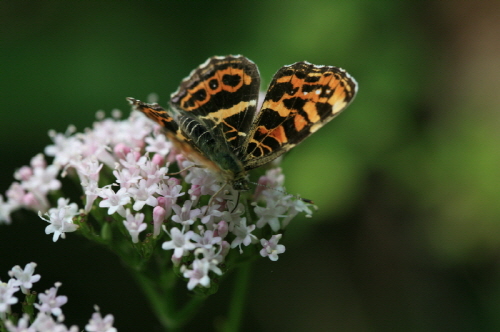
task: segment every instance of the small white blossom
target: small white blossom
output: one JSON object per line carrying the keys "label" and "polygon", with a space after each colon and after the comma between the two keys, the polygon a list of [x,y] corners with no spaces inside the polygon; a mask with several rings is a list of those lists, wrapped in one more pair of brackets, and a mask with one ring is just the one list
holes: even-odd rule
{"label": "small white blossom", "polygon": [[21,291],[25,294],[29,294],[29,291],[32,287],[34,283],[39,281],[41,277],[39,274],[33,275],[36,263],[27,263],[24,270],[18,265],[14,266],[8,273],[10,277],[15,279],[15,284],[21,287]]}
{"label": "small white blossom", "polygon": [[30,323],[29,315],[25,314],[18,320],[17,325],[14,325],[11,321],[7,320],[5,322],[5,328],[6,326],[8,332],[37,332],[34,326],[30,326],[29,327]]}
{"label": "small white blossom", "polygon": [[191,290],[198,285],[206,287],[210,287],[210,279],[208,275],[210,268],[210,263],[206,260],[194,260],[192,265],[192,269],[188,269],[184,266],[182,266],[181,271],[184,277],[190,279],[187,286],[189,290]]}
{"label": "small white blossom", "polygon": [[221,237],[215,236],[214,237],[214,232],[210,230],[206,231],[205,231],[202,237],[200,236],[197,240],[198,246],[204,248],[209,249],[213,247],[213,245],[219,244],[222,240]]}
{"label": "small white blossom", "polygon": [[189,241],[199,236],[192,231],[185,232],[185,234],[175,227],[170,230],[170,234],[164,227],[165,232],[170,235],[171,241],[167,241],[162,244],[162,249],[167,250],[175,249],[174,250],[173,258],[178,259],[182,258],[183,255],[187,255],[190,251],[196,248],[195,244]]}
{"label": "small white blossom", "polygon": [[130,197],[128,193],[126,188],[121,188],[116,193],[109,187],[105,187],[100,191],[99,196],[104,199],[99,203],[99,207],[104,207],[108,208],[108,215],[111,215],[117,212],[122,216],[125,216],[125,211],[124,206],[130,202]]}
{"label": "small white blossom", "polygon": [[173,204],[172,208],[176,214],[172,217],[172,221],[179,223],[183,225],[192,225],[195,221],[201,214],[200,209],[191,210],[193,203],[191,200],[186,200],[181,208],[178,204]]}
{"label": "small white blossom", "polygon": [[82,143],[79,139],[74,136],[69,136],[74,128],[69,128],[66,134],[56,133],[52,131],[48,134],[53,139],[54,145],[50,145],[45,148],[45,154],[54,158],[53,164],[57,165],[61,167],[66,166],[71,160],[75,159],[80,158],[82,149]]}
{"label": "small white blossom", "polygon": [[207,205],[202,207],[201,210],[201,216],[202,214],[201,221],[204,224],[212,225],[211,224],[215,219],[221,217],[223,213],[219,210],[220,206],[221,205],[215,204],[211,204],[213,205]]}
{"label": "small white blossom", "polygon": [[177,198],[182,196],[186,193],[182,191],[182,186],[180,185],[172,178],[167,181],[167,183],[162,183],[156,192],[160,195],[166,198],[170,198],[172,202],[172,204],[176,204]]}
{"label": "small white blossom", "polygon": [[160,134],[153,137],[147,137],[146,136],[145,141],[148,145],[146,147],[146,151],[148,152],[152,152],[157,153],[163,156],[166,156],[169,152],[172,146],[171,142],[167,141],[165,135],[161,134]]}
{"label": "small white blossom", "polygon": [[127,230],[131,236],[133,244],[134,243],[138,243],[139,241],[138,237],[140,232],[146,230],[147,226],[147,224],[143,222],[144,220],[144,214],[142,213],[138,213],[135,215],[132,214],[128,208],[126,211],[126,220],[122,221]]}
{"label": "small white blossom", "polygon": [[121,189],[122,188],[130,188],[132,184],[133,185],[137,183],[142,178],[140,175],[140,168],[125,168],[121,170],[115,170],[114,169],[113,174],[116,178],[116,183],[120,184]]}
{"label": "small white blossom", "polygon": [[100,191],[97,181],[89,180],[89,182],[82,182],[81,184],[85,194],[86,196],[86,200],[85,198],[86,203],[84,209],[85,213],[87,213],[91,211],[93,204],[95,200],[98,196]]}
{"label": "small white blossom", "polygon": [[231,244],[231,248],[240,247],[240,253],[242,253],[242,249],[241,246],[242,244],[246,246],[250,245],[253,242],[258,240],[256,236],[251,233],[255,228],[255,225],[246,226],[246,218],[241,218],[239,224],[235,225],[232,231],[236,237]]}
{"label": "small white blossom", "polygon": [[308,218],[312,217],[312,212],[311,208],[317,208],[316,206],[310,203],[307,203],[299,199],[295,199],[297,200],[292,200],[289,204],[290,207],[287,212],[287,216],[282,220],[282,228],[285,228],[288,224],[297,214],[301,212],[306,214],[307,219]]}
{"label": "small white blossom", "polygon": [[19,291],[19,287],[14,279],[11,279],[6,283],[0,281],[0,319],[5,319],[5,313],[10,313],[10,306],[17,303],[18,299],[12,295],[18,291]]}
{"label": "small white blossom", "polygon": [[54,319],[49,315],[40,311],[35,320],[31,326],[35,328],[37,332],[79,332],[78,326],[72,326],[69,328],[64,325],[65,324],[60,323],[62,315],[59,316],[58,319],[59,322],[54,321]]}
{"label": "small white blossom", "polygon": [[110,314],[106,315],[103,319],[99,311],[95,312],[94,312],[89,322],[85,327],[86,332],[117,332],[117,329],[113,327],[114,320],[114,316]]}
{"label": "small white blossom", "polygon": [[10,215],[15,209],[15,205],[13,204],[9,201],[4,201],[4,199],[2,195],[0,195],[0,224],[4,223],[9,224],[11,223],[11,219]]}
{"label": "small white blossom", "polygon": [[22,186],[26,189],[34,193],[38,196],[46,195],[49,191],[58,190],[61,186],[61,182],[55,178],[59,175],[59,167],[55,165],[50,165],[46,168],[36,168],[33,170],[33,174],[28,181],[22,182]]}
{"label": "small white blossom", "polygon": [[[222,242],[217,250],[215,246],[208,248],[203,247],[196,249],[195,254],[199,257],[200,253],[205,261],[209,262],[209,270],[219,275],[222,275],[222,270],[217,265],[224,261],[224,254],[222,253],[224,244]],[[227,242],[223,241],[224,242],[227,244]]]}
{"label": "small white blossom", "polygon": [[39,217],[43,220],[47,221],[49,224],[45,229],[45,233],[48,234],[54,233],[53,237],[53,241],[56,242],[60,236],[64,240],[66,232],[72,232],[76,230],[79,226],[73,223],[73,217],[78,214],[76,204],[74,203],[68,205],[69,200],[63,198],[58,199],[58,207],[49,209],[48,213],[44,214],[49,218],[44,218],[39,211]]}
{"label": "small white blossom", "polygon": [[205,168],[192,167],[189,172],[185,179],[186,182],[191,184],[191,188],[188,193],[192,196],[196,196],[198,197],[202,195],[212,195],[217,192],[220,188],[219,180],[217,178],[216,174]]}
{"label": "small white blossom", "polygon": [[255,206],[254,210],[259,219],[256,223],[257,227],[261,228],[268,224],[274,232],[278,231],[281,227],[279,217],[286,217],[285,213],[287,209],[287,206],[282,205],[280,201],[272,200],[268,200],[265,207]]}
{"label": "small white blossom", "polygon": [[138,187],[135,186],[128,188],[128,192],[134,200],[133,210],[137,211],[141,210],[144,206],[144,205],[148,205],[153,207],[157,205],[157,199],[153,195],[157,190],[158,187],[156,183],[148,186],[147,181],[143,179],[139,181]]}
{"label": "small white blossom", "polygon": [[147,160],[144,164],[140,166],[143,176],[145,179],[148,187],[152,185],[156,185],[161,181],[167,178],[166,174],[168,171],[166,167],[160,167],[155,163],[150,160]]}
{"label": "small white blossom", "polygon": [[40,312],[46,313],[50,313],[57,317],[58,316],[62,315],[62,311],[60,307],[65,304],[66,304],[68,300],[67,296],[61,295],[57,296],[57,292],[62,283],[56,282],[55,287],[49,288],[51,289],[45,291],[45,293],[40,293],[38,297],[40,301],[40,304],[33,304]]}
{"label": "small white blossom", "polygon": [[273,235],[269,241],[262,239],[260,241],[263,248],[260,252],[261,256],[264,257],[269,257],[271,261],[277,261],[278,259],[278,254],[284,253],[285,251],[285,246],[283,245],[278,244],[278,242],[281,238],[283,234],[276,234],[278,235]]}
{"label": "small white blossom", "polygon": [[103,164],[98,162],[95,156],[91,156],[84,159],[72,162],[72,165],[76,170],[78,174],[81,181],[82,182],[95,181],[96,183],[99,179],[99,173],[103,166]]}

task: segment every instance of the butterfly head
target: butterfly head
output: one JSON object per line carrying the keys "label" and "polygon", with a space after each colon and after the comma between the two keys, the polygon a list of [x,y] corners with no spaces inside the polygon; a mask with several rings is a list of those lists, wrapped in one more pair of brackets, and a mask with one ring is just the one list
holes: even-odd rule
{"label": "butterfly head", "polygon": [[241,191],[245,191],[249,190],[249,186],[248,181],[245,176],[241,176],[241,177],[234,180],[233,179],[232,185],[234,190]]}

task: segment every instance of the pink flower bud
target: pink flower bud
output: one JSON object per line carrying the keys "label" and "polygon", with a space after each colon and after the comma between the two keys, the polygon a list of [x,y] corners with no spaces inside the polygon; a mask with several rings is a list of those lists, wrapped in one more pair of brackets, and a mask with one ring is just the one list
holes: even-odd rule
{"label": "pink flower bud", "polygon": [[131,151],[130,147],[129,147],[122,143],[117,143],[119,144],[116,144],[113,150],[114,150],[114,154],[120,159],[125,159],[127,154]]}
{"label": "pink flower bud", "polygon": [[228,224],[226,221],[222,220],[217,225],[217,227],[214,233],[214,236],[218,236],[219,237],[224,238],[227,236],[229,228],[228,229]]}
{"label": "pink flower bud", "polygon": [[151,161],[152,161],[152,163],[159,166],[164,165],[165,161],[165,158],[160,155],[161,154],[156,153],[153,157]]}
{"label": "pink flower bud", "polygon": [[153,210],[153,219],[154,227],[153,236],[156,237],[160,234],[161,229],[161,225],[162,225],[166,215],[166,210],[162,207],[158,205]]}

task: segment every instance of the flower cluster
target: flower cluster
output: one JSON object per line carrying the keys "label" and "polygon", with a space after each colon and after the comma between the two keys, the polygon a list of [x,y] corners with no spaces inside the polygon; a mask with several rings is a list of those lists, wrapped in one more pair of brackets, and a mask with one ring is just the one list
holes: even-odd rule
{"label": "flower cluster", "polygon": [[[221,267],[231,252],[243,253],[244,248],[253,245],[255,252],[274,261],[285,251],[285,247],[278,243],[282,236],[281,232],[298,213],[303,212],[308,216],[312,213],[310,204],[284,192],[284,176],[279,168],[270,169],[259,179],[254,193],[239,195],[230,188],[214,173],[193,163],[177,151],[162,133],[161,128],[134,110],[129,118],[121,120],[119,112],[114,110],[112,118],[105,118],[100,112],[93,128],[77,134],[72,126],[64,134],[49,132],[54,143],[45,149],[45,155],[54,158],[49,166],[42,154],[35,156],[29,166],[24,166],[15,173],[16,180],[7,191],[5,200],[0,194],[0,222],[11,223],[10,214],[21,207],[39,212],[40,218],[48,223],[45,232],[53,235],[53,241],[64,238],[67,233],[79,230],[83,235],[105,243],[104,228],[127,234],[130,245],[143,255],[148,251],[140,246],[152,245],[161,239],[157,247],[172,252],[171,260],[176,271],[188,280],[188,290],[198,286],[209,287],[213,276],[224,274]],[[82,202],[77,204],[64,197],[54,197],[62,188],[60,177],[71,177],[81,186]]]}
{"label": "flower cluster", "polygon": [[[25,266],[24,270],[19,266],[15,266],[8,273],[11,278],[7,283],[0,282],[0,329],[12,332],[75,332],[82,331],[76,326],[67,327],[64,323],[65,318],[61,308],[68,300],[67,296],[57,294],[61,283],[57,282],[55,286],[38,295],[39,302],[34,304],[36,297],[30,291],[34,283],[40,280],[40,275],[34,273],[36,263],[30,263]],[[113,326],[114,317],[109,313],[103,319],[97,306],[96,311],[92,316],[85,328],[85,331],[92,332],[116,332],[117,330]],[[18,298],[14,296],[20,290],[25,294],[24,305],[28,307],[33,307],[39,311],[35,318],[26,313],[20,318],[12,314],[12,306],[19,302]],[[33,311],[24,309],[25,312],[32,312],[34,317]]]}

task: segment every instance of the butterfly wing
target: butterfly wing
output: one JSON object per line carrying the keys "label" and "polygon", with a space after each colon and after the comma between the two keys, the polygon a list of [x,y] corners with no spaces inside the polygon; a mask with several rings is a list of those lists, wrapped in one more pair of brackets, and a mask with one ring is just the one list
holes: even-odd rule
{"label": "butterfly wing", "polygon": [[197,120],[218,142],[224,142],[230,152],[240,148],[250,127],[255,114],[260,83],[260,77],[256,65],[243,56],[228,56],[220,57],[216,56],[210,58],[203,64],[192,72],[187,78],[182,81],[178,90],[172,94],[170,103],[172,110],[172,115],[178,123],[182,122],[181,117],[190,123]]}
{"label": "butterfly wing", "polygon": [[165,130],[172,133],[176,133],[179,128],[177,124],[171,116],[167,112],[167,111],[157,104],[148,104],[134,98],[128,97],[127,100],[133,106],[135,110],[142,112],[149,118],[156,122],[161,126],[165,128]]}
{"label": "butterfly wing", "polygon": [[291,65],[282,67],[274,76],[265,98],[262,108],[252,126],[247,138],[238,154],[242,160],[246,170],[253,169],[269,162],[292,148],[316,131],[346,108],[353,99],[357,90],[357,83],[347,72],[340,68],[329,66],[318,66],[305,62],[299,62]]}

